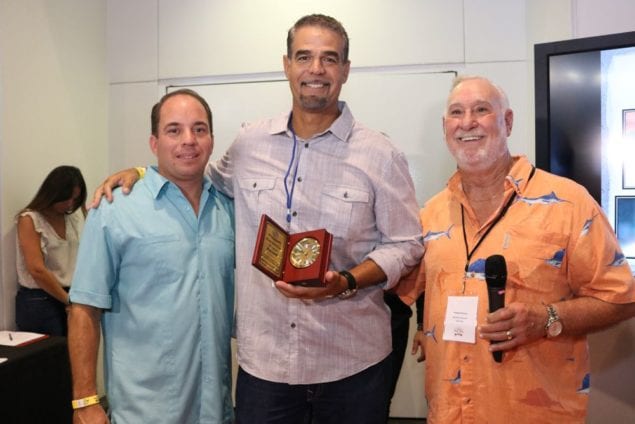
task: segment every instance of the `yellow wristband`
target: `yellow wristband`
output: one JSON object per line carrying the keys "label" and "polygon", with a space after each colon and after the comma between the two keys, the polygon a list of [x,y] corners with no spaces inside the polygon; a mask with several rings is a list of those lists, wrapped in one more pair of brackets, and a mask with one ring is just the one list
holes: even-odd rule
{"label": "yellow wristband", "polygon": [[144,167],[135,167],[136,172],[137,172],[140,179],[144,178],[146,172],[146,168]]}
{"label": "yellow wristband", "polygon": [[72,400],[72,408],[75,410],[98,404],[100,403],[100,399],[98,395],[95,395],[91,396],[75,400]]}

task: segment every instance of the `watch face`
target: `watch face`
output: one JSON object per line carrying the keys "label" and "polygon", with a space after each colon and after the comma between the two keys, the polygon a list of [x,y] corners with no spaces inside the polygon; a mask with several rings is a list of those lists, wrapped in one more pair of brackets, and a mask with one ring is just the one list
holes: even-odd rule
{"label": "watch face", "polygon": [[296,243],[291,250],[289,259],[292,265],[296,268],[306,268],[310,266],[318,259],[320,252],[320,245],[317,239],[310,237],[305,237]]}
{"label": "watch face", "polygon": [[554,337],[559,336],[563,329],[562,322],[558,320],[554,322],[548,327],[547,332],[549,337]]}

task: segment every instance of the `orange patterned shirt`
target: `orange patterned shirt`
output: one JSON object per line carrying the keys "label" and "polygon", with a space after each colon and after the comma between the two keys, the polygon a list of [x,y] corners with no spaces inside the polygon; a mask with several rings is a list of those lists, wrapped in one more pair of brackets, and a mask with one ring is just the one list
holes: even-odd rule
{"label": "orange patterned shirt", "polygon": [[635,292],[631,270],[620,249],[613,231],[600,207],[582,186],[572,181],[537,169],[530,180],[532,165],[523,157],[515,157],[513,166],[507,179],[504,205],[514,192],[517,196],[504,216],[493,227],[472,256],[467,273],[461,210],[463,204],[467,243],[471,251],[500,212],[500,208],[481,228],[463,193],[460,176],[456,173],[450,180],[446,189],[432,198],[420,212],[426,251],[423,261],[425,291],[424,324],[426,363],[426,391],[429,409],[428,423],[490,423],[531,422],[538,423],[585,422],[590,384],[589,354],[586,337],[561,336],[554,339],[543,339],[504,353],[502,363],[496,363],[487,349],[490,342],[477,338],[474,344],[442,340],[448,296],[478,296],[478,324],[483,323],[488,312],[488,298],[484,272],[485,259],[492,254],[502,254],[506,260],[508,272],[505,301],[548,304],[580,296],[590,296],[612,303],[635,302]]}

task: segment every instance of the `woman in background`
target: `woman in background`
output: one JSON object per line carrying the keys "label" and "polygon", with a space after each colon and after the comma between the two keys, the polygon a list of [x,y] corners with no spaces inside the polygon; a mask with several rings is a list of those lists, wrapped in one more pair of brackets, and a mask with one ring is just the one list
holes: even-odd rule
{"label": "woman in background", "polygon": [[17,214],[17,271],[19,287],[16,297],[16,323],[19,330],[55,335],[65,336],[67,332],[66,309],[69,303],[68,292],[74,270],[79,241],[86,214],[85,203],[87,194],[85,182],[79,169],[72,166],[59,166],[51,171],[42,184],[34,198],[24,209]]}

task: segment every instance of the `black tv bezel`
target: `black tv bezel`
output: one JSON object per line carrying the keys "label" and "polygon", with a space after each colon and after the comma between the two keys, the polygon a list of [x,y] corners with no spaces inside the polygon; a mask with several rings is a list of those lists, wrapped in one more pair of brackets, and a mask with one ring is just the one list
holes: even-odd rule
{"label": "black tv bezel", "polygon": [[[551,171],[551,154],[552,146],[550,130],[551,126],[550,115],[550,58],[554,56],[631,47],[635,47],[635,31],[629,32],[544,43],[534,45],[534,69],[535,113],[535,154],[536,166],[547,171]],[[599,203],[599,193],[592,193]]]}

